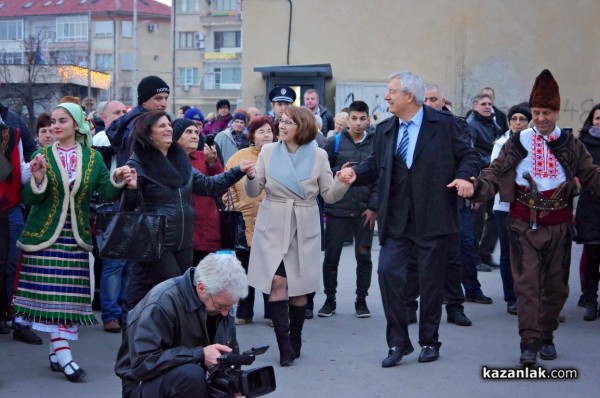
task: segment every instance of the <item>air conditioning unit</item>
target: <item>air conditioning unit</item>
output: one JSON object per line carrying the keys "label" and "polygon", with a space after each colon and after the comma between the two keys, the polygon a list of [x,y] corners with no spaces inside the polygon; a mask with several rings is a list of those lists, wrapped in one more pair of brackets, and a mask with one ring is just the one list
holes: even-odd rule
{"label": "air conditioning unit", "polygon": [[183,88],[183,91],[188,92],[190,89],[190,85],[186,83],[187,84],[184,84],[182,88]]}
{"label": "air conditioning unit", "polygon": [[195,32],[194,35],[194,40],[197,41],[203,41],[205,38],[205,36],[203,32]]}
{"label": "air conditioning unit", "polygon": [[148,27],[148,31],[151,32],[155,31],[158,27],[158,25],[153,23],[147,25]]}
{"label": "air conditioning unit", "polygon": [[202,39],[202,41],[196,41],[195,44],[195,48],[200,49],[204,49],[205,47],[205,43]]}

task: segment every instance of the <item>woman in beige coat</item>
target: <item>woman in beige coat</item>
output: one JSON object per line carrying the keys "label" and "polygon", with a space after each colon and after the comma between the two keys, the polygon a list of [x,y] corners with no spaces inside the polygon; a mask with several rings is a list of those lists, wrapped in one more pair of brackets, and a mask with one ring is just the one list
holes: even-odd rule
{"label": "woman in beige coat", "polygon": [[315,291],[320,287],[321,273],[321,234],[319,210],[316,198],[320,193],[326,203],[334,203],[343,197],[349,187],[333,178],[326,152],[314,144],[316,130],[314,115],[308,109],[292,106],[285,111],[279,122],[279,142],[265,145],[260,152],[254,178],[245,180],[245,188],[249,197],[257,197],[263,190],[267,193],[260,205],[256,221],[248,274],[250,285],[269,295],[269,310],[274,326],[280,353],[280,365],[285,366],[300,356],[301,338],[307,294]]}
{"label": "woman in beige coat", "polygon": [[[224,170],[228,170],[238,165],[241,160],[247,160],[256,165],[259,153],[265,144],[272,143],[274,136],[272,130],[272,125],[270,117],[266,116],[260,116],[252,119],[248,126],[248,133],[247,137],[252,146],[242,149],[233,154],[227,162]],[[260,203],[263,199],[265,195],[264,191],[256,197],[252,198],[247,196],[244,187],[244,183],[241,179],[233,185],[229,191],[235,210],[242,212],[243,217],[246,229],[245,228],[247,243],[251,250],[252,246],[255,223]],[[252,322],[254,314],[253,310],[255,294],[254,288],[250,287],[247,297],[240,300],[237,310],[235,321],[236,325],[243,325]],[[237,256],[245,270],[248,271],[249,256],[250,252],[238,252]],[[265,307],[265,318],[269,318],[267,304],[268,300],[268,296],[264,295]],[[229,207],[229,194],[224,194],[223,198],[225,205]]]}

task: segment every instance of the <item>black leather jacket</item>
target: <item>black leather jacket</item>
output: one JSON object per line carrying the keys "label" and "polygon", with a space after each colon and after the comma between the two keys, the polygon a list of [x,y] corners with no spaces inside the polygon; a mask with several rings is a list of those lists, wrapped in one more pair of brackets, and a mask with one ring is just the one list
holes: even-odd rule
{"label": "black leather jacket", "polygon": [[216,343],[226,345],[239,352],[236,336],[234,319],[231,313],[226,317],[218,316],[214,341],[210,340],[207,331],[206,321],[207,315],[204,303],[199,299],[193,282],[194,268],[190,268],[181,276],[170,279],[154,287],[140,303],[129,312],[127,319],[128,327],[118,353],[115,368],[115,374],[123,380],[123,396],[128,396],[132,389],[140,382],[152,379],[180,365],[191,363],[204,364],[204,356],[203,347]]}
{"label": "black leather jacket", "polygon": [[[138,187],[142,194],[148,211],[153,211],[166,216],[166,225],[164,237],[164,249],[176,251],[191,247],[193,243],[193,231],[195,212],[192,206],[192,194],[203,196],[219,196],[226,192],[228,188],[243,177],[244,173],[237,166],[224,173],[214,176],[205,176],[197,170],[192,168],[191,177],[184,185],[178,188],[172,188],[160,182],[139,159],[138,155],[134,153],[126,164],[136,169],[138,177]],[[137,198],[128,198],[127,203],[137,203]]]}

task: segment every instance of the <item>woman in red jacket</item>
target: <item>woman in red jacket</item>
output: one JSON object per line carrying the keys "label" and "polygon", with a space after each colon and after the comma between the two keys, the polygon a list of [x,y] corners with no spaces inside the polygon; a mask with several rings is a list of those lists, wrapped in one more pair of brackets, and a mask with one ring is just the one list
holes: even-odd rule
{"label": "woman in red jacket", "polygon": [[[193,240],[193,248],[194,252],[193,263],[195,266],[207,255],[221,248],[219,214],[216,199],[215,197],[194,195],[192,200],[195,212],[195,216]],[[193,168],[208,176],[212,176],[222,173],[224,170],[217,157],[216,147],[205,145],[203,151],[197,150],[200,137],[200,133],[193,120],[181,118],[174,121],[172,125],[173,129],[173,139],[179,143],[188,154]]]}

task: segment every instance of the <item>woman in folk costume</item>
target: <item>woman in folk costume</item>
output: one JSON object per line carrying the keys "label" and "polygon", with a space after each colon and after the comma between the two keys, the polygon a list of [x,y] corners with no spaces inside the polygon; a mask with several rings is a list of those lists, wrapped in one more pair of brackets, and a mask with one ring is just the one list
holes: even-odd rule
{"label": "woman in folk costume", "polygon": [[92,312],[91,301],[90,272],[87,253],[92,250],[92,239],[89,220],[89,199],[94,190],[107,200],[117,200],[123,187],[135,188],[137,175],[134,169],[124,166],[109,173],[99,153],[91,148],[90,128],[80,104],[64,103],[57,106],[52,113],[51,126],[58,140],[52,145],[38,150],[30,164],[32,177],[24,186],[22,194],[24,202],[32,206],[23,232],[17,244],[23,253],[16,294],[13,301],[13,310],[16,317],[36,330],[50,333],[50,367],[52,371],[63,372],[70,381],[79,383],[87,374],[72,359],[68,340],[77,340],[79,325],[93,325],[98,323]]}
{"label": "woman in folk costume", "polygon": [[267,193],[260,205],[256,220],[248,273],[250,285],[269,295],[269,308],[275,331],[280,352],[280,364],[285,367],[300,356],[301,339],[307,295],[319,289],[321,277],[321,230],[317,195],[321,194],[326,203],[334,203],[343,197],[348,187],[333,177],[326,152],[313,143],[317,131],[314,115],[308,109],[292,106],[285,111],[279,122],[279,142],[264,145],[259,155],[255,176],[250,175],[245,184],[246,193],[251,197],[257,197],[263,190]]}

